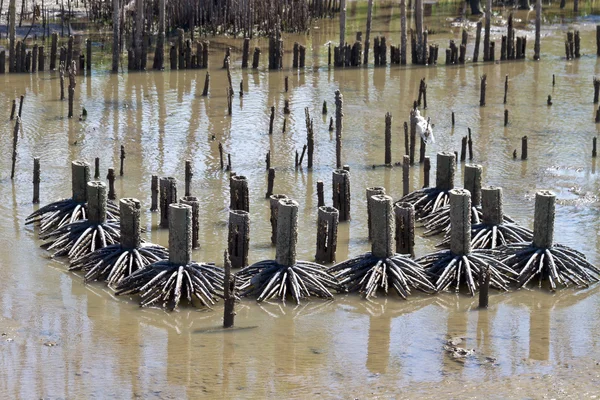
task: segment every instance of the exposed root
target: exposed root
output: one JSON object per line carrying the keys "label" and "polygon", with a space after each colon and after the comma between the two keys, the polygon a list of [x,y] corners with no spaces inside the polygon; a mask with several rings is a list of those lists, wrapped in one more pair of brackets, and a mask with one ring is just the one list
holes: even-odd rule
{"label": "exposed root", "polygon": [[499,248],[500,256],[503,263],[518,271],[517,284],[519,288],[525,286],[536,277],[540,288],[543,282],[548,281],[551,290],[555,290],[559,286],[565,287],[572,284],[578,287],[587,287],[590,283],[597,282],[600,277],[600,270],[586,260],[585,255],[573,249],[556,243],[551,248],[536,248],[531,242],[511,244]]}
{"label": "exposed root", "polygon": [[457,255],[448,250],[441,250],[441,251],[425,256],[416,260],[424,268],[435,283],[436,289],[439,291],[445,290],[452,286],[455,287],[455,291],[458,292],[462,284],[466,285],[469,294],[473,296],[478,289],[479,285],[479,277],[482,270],[489,268],[490,278],[490,286],[500,290],[508,291],[510,282],[514,281],[515,271],[503,263],[497,260],[499,253],[491,250],[476,250],[467,255]]}
{"label": "exposed root", "polygon": [[[68,224],[87,219],[87,203],[79,203],[71,198],[67,199],[62,199],[42,207],[28,216],[26,219],[26,224],[40,224],[40,234],[50,233]],[[107,205],[107,220],[119,220],[119,207],[114,203],[108,200]]]}
{"label": "exposed root", "polygon": [[319,264],[306,261],[298,261],[294,266],[286,266],[279,264],[274,260],[265,260],[244,268],[238,272],[237,277],[241,282],[239,288],[241,297],[250,295],[256,296],[258,302],[278,297],[284,302],[288,294],[299,304],[302,299],[313,296],[329,299],[334,299],[330,290],[343,291],[342,286]]}
{"label": "exposed root", "polygon": [[168,258],[168,250],[161,246],[144,243],[139,247],[134,249],[122,247],[120,242],[97,250],[73,260],[70,266],[69,270],[82,270],[86,272],[84,279],[86,283],[97,280],[102,281],[106,281],[109,287],[113,288],[122,280],[136,271],[161,260]]}
{"label": "exposed root", "polygon": [[328,271],[334,274],[341,284],[346,286],[350,292],[358,291],[366,299],[376,296],[377,291],[381,288],[387,296],[389,287],[394,288],[398,295],[405,299],[411,294],[411,288],[417,289],[429,293],[435,292],[435,288],[430,281],[422,267],[406,255],[395,254],[387,258],[374,257],[370,252],[330,267]]}
{"label": "exposed root", "polygon": [[398,202],[404,202],[412,204],[415,209],[415,216],[418,218],[423,218],[442,207],[449,206],[449,191],[441,190],[436,187],[427,187],[410,193],[400,199]]}
{"label": "exposed root", "polygon": [[[526,228],[520,226],[509,222],[497,225],[478,224],[472,225],[471,234],[471,247],[474,249],[495,249],[501,246],[514,243],[519,243],[533,240],[533,232]],[[436,246],[438,247],[450,247],[450,235],[446,234],[443,241]]]}
{"label": "exposed root", "polygon": [[209,308],[217,302],[219,297],[224,297],[221,291],[223,287],[224,273],[223,269],[216,266],[212,263],[198,263],[192,262],[184,266],[173,264],[166,260],[162,260],[138,270],[119,282],[116,288],[116,295],[140,295],[140,306],[144,307],[156,305],[172,311],[177,308],[182,299],[186,299],[189,304],[194,304],[194,299],[198,300],[202,305]]}
{"label": "exposed root", "polygon": [[40,235],[41,239],[49,241],[42,246],[50,251],[54,251],[53,256],[62,256],[66,255],[72,260],[93,252],[98,249],[120,242],[120,230],[118,221],[114,220],[108,220],[101,224],[92,223],[86,219],[65,225],[49,233]]}

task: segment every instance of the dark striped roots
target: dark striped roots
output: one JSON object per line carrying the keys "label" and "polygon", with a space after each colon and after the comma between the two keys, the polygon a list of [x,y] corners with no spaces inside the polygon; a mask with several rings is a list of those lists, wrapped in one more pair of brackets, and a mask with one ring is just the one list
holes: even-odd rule
{"label": "dark striped roots", "polygon": [[53,252],[53,256],[62,256],[66,255],[71,259],[76,259],[85,255],[93,252],[98,249],[120,242],[120,235],[119,222],[115,220],[109,220],[100,224],[92,223],[86,219],[65,225],[49,233],[40,235],[41,239],[49,241],[42,246]]}
{"label": "dark striped roots", "polygon": [[490,278],[490,286],[500,290],[508,291],[510,282],[514,280],[516,272],[506,265],[496,259],[497,254],[489,250],[478,250],[466,255],[458,255],[453,253],[449,250],[443,250],[423,257],[416,260],[427,272],[431,278],[435,283],[436,290],[442,291],[454,286],[457,293],[464,284],[472,297],[478,289],[480,273],[489,268]]}
{"label": "dark striped roots", "polygon": [[82,270],[86,272],[84,279],[86,283],[93,281],[106,281],[109,287],[114,288],[123,279],[127,277],[136,271],[161,260],[168,258],[168,250],[161,246],[144,243],[139,247],[134,249],[122,247],[120,242],[100,249],[73,260],[70,266],[69,270]]}
{"label": "dark striped roots", "polygon": [[436,187],[428,187],[412,192],[401,198],[398,202],[404,202],[412,204],[415,209],[415,216],[418,218],[422,218],[430,214],[438,209],[449,205],[449,191],[439,189]]}
{"label": "dark striped roots", "polygon": [[387,295],[390,288],[395,289],[399,296],[405,299],[411,294],[411,290],[415,289],[430,293],[435,292],[435,288],[432,284],[421,266],[407,256],[398,254],[385,258],[376,257],[370,253],[362,255],[330,267],[329,272],[333,273],[342,285],[346,286],[349,292],[358,291],[365,298],[376,297],[377,291],[381,290]]}
{"label": "dark striped roots", "polygon": [[119,282],[116,288],[116,295],[140,295],[140,306],[145,307],[155,305],[171,311],[178,307],[181,301],[185,300],[193,306],[198,301],[201,305],[209,308],[217,302],[219,297],[223,297],[224,270],[211,263],[198,263],[192,262],[184,266],[173,264],[167,260],[163,260],[136,271]]}
{"label": "dark striped roots", "polygon": [[292,267],[279,264],[274,260],[265,260],[244,268],[236,274],[237,279],[241,282],[239,286],[240,296],[256,296],[258,302],[278,297],[284,303],[287,296],[291,297],[298,305],[302,299],[312,296],[328,299],[333,299],[332,290],[339,292],[343,290],[335,278],[328,273],[321,264],[305,261],[298,261]]}
{"label": "dark striped roots", "polygon": [[[450,230],[450,206],[448,205],[437,209],[424,217],[418,219],[418,222],[423,224],[426,230],[423,234],[425,237],[441,234],[449,234]],[[471,218],[472,224],[478,224],[482,217],[481,209],[476,207],[472,207]]]}
{"label": "dark striped roots", "polygon": [[[42,207],[28,216],[26,219],[26,224],[35,224],[39,223],[40,227],[40,234],[50,233],[68,224],[87,219],[87,203],[79,203],[71,198],[57,201]],[[107,204],[107,220],[119,220],[119,209],[117,205],[109,201]]]}
{"label": "dark striped roots", "polygon": [[594,282],[598,282],[600,275],[600,270],[586,260],[583,254],[571,248],[557,244],[549,248],[538,248],[529,243],[510,244],[499,248],[502,262],[518,272],[517,281],[517,287],[524,287],[535,278],[541,288],[543,282],[548,282],[551,290],[555,290],[557,285],[564,286],[574,285],[580,287],[585,287]]}
{"label": "dark striped roots", "polygon": [[[471,245],[472,249],[495,249],[501,246],[509,244],[527,242],[533,240],[533,231],[516,224],[507,222],[499,225],[478,224],[472,225],[471,234]],[[450,246],[450,236],[448,232],[442,242],[436,246],[446,248]]]}

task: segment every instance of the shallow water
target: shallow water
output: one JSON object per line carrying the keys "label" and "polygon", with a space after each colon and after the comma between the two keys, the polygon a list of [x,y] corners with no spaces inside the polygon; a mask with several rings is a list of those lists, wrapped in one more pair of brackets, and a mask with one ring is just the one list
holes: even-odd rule
{"label": "shallow water", "polygon": [[[95,53],[98,66],[91,76],[78,76],[76,110],[85,105],[87,121],[67,120],[67,103],[59,101],[59,82],[57,73],[0,76],[0,104],[5,104],[0,137],[4,155],[0,161],[0,332],[0,392],[11,398],[141,397],[145,398],[380,397],[590,397],[597,394],[600,354],[597,337],[600,302],[598,287],[547,294],[534,289],[490,296],[490,310],[478,311],[476,299],[449,294],[400,301],[396,295],[367,302],[353,295],[337,297],[334,302],[309,301],[300,306],[256,303],[249,298],[238,305],[236,325],[256,329],[206,333],[221,324],[222,310],[195,310],[185,307],[174,313],[138,308],[134,299],[116,298],[100,284],[83,285],[80,275],[67,272],[64,260],[54,260],[40,247],[35,228],[23,226],[25,217],[37,207],[31,205],[32,157],[40,156],[42,167],[41,204],[70,196],[70,160],[101,158],[102,177],[110,166],[118,168],[120,144],[126,148],[125,175],[115,182],[118,197],[138,197],[144,204],[143,220],[150,240],[167,246],[167,232],[158,228],[157,214],[149,212],[151,175],[176,176],[182,195],[184,160],[193,160],[192,194],[200,198],[201,248],[193,252],[195,260],[220,262],[227,241],[228,173],[219,169],[218,142],[231,154],[234,172],[249,177],[251,204],[251,262],[272,258],[264,157],[269,149],[276,172],[275,190],[300,202],[298,257],[313,260],[316,236],[316,181],[324,180],[326,203],[331,204],[331,172],[335,162],[335,140],[327,128],[334,106],[334,91],[339,88],[344,96],[343,163],[350,166],[352,187],[352,221],[339,225],[338,260],[368,252],[365,187],[381,185],[397,200],[402,192],[402,168],[371,167],[383,164],[384,114],[393,113],[393,162],[400,161],[404,151],[402,126],[424,76],[428,85],[426,114],[435,124],[436,144],[427,148],[435,172],[436,151],[460,151],[460,142],[470,126],[473,132],[475,160],[484,166],[484,183],[504,187],[505,211],[525,226],[532,227],[534,193],[541,189],[554,189],[558,197],[555,240],[586,253],[592,262],[600,263],[597,196],[599,185],[594,160],[590,157],[592,138],[595,134],[592,76],[600,71],[595,55],[595,18],[583,16],[575,22],[552,15],[554,25],[543,27],[542,60],[456,67],[328,69],[326,41],[338,39],[337,20],[316,22],[310,36],[285,36],[285,66],[291,65],[291,51],[294,40],[307,43],[307,68],[303,71],[266,72],[267,41],[254,41],[263,49],[260,71],[241,71],[241,40],[211,39],[211,94],[201,98],[205,70],[111,75],[107,72],[110,50]],[[12,124],[8,119],[12,99],[24,93],[25,99],[15,182],[9,180]],[[308,107],[315,123],[315,169],[294,168],[295,153],[306,142],[304,107]],[[399,42],[398,8],[376,7],[373,35],[385,34],[394,45]],[[427,23],[440,29],[430,39],[444,49],[449,38],[459,39],[459,28],[451,26],[456,9],[447,6]],[[233,46],[234,116],[227,116],[225,71],[219,68],[227,45]],[[563,58],[565,30],[574,26],[582,30],[582,59],[567,62]],[[452,359],[442,350],[447,337],[464,337],[463,347],[476,349],[476,356],[463,364]],[[364,18],[349,3],[348,39],[364,27]],[[529,161],[511,159],[524,134],[529,136]],[[503,127],[504,75],[509,74],[509,126]],[[439,238],[417,238],[417,256],[430,252]],[[488,75],[487,106],[479,108],[479,78]],[[418,166],[411,169],[411,189],[420,188],[422,169]],[[269,106],[276,106],[275,133],[268,136]],[[284,99],[291,101],[286,134],[282,134]],[[533,31],[522,31],[528,35],[528,58],[533,48]],[[323,99],[330,105],[327,119],[320,114]],[[463,164],[459,164],[455,183],[461,184]],[[244,79],[244,97],[237,96],[240,79]],[[472,55],[474,37],[472,29],[467,54]],[[289,76],[290,90],[284,93],[284,76]],[[516,13],[525,22],[533,13]],[[456,126],[451,127],[451,111],[456,113]],[[545,105],[550,93],[555,105]],[[497,40],[504,29],[496,26]]]}

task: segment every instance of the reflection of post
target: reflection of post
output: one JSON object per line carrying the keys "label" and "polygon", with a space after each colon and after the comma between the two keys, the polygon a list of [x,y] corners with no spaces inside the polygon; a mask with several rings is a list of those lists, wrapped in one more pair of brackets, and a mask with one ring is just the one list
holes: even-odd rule
{"label": "reflection of post", "polygon": [[372,373],[377,373],[382,374],[387,372],[389,361],[391,327],[391,318],[385,314],[380,316],[371,316],[369,319],[369,326],[368,349],[366,365],[367,369]]}
{"label": "reflection of post", "polygon": [[529,345],[529,358],[534,360],[545,361],[549,360],[550,334],[550,310],[547,305],[536,301],[530,309]]}

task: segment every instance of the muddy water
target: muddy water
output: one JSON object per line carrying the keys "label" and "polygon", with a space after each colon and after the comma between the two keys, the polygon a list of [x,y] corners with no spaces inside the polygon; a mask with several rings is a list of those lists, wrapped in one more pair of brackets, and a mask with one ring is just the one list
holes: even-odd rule
{"label": "muddy water", "polygon": [[[446,294],[401,301],[394,296],[366,302],[355,296],[340,296],[332,303],[313,301],[298,306],[241,302],[235,324],[256,329],[210,333],[204,332],[221,324],[222,308],[213,311],[184,308],[174,313],[138,308],[134,299],[116,298],[100,284],[83,285],[81,276],[67,272],[64,260],[53,260],[39,246],[35,229],[24,226],[24,219],[35,207],[31,205],[31,158],[39,155],[42,165],[41,199],[43,204],[70,195],[70,160],[101,158],[102,177],[110,166],[118,168],[120,144],[126,147],[125,175],[115,183],[118,197],[138,197],[149,210],[151,175],[174,176],[182,183],[185,158],[194,161],[192,192],[201,199],[201,249],[194,251],[195,260],[219,262],[226,244],[228,209],[228,175],[219,169],[218,141],[232,157],[233,170],[249,178],[251,201],[251,262],[274,257],[270,239],[264,158],[269,149],[277,172],[275,191],[300,201],[299,258],[311,260],[315,252],[316,181],[324,180],[327,204],[331,202],[330,178],[335,158],[335,140],[327,128],[336,88],[344,93],[344,163],[350,166],[352,177],[352,221],[339,227],[338,260],[367,252],[365,186],[383,185],[396,200],[402,194],[402,169],[371,166],[383,164],[384,114],[393,112],[393,161],[400,161],[404,150],[402,124],[417,93],[419,78],[428,79],[428,111],[435,125],[436,144],[427,148],[435,166],[435,152],[459,150],[468,126],[473,130],[475,161],[484,165],[484,182],[505,188],[505,211],[531,228],[535,190],[552,188],[558,194],[556,240],[586,253],[593,262],[599,263],[597,174],[590,147],[595,133],[592,76],[598,72],[593,29],[596,21],[583,17],[577,25],[582,31],[583,58],[570,63],[562,59],[564,33],[570,21],[544,28],[541,63],[521,62],[463,67],[328,69],[326,41],[338,38],[336,21],[318,21],[309,37],[287,37],[284,65],[290,66],[293,40],[307,42],[307,66],[303,72],[265,72],[266,41],[255,42],[263,48],[261,71],[240,71],[240,41],[212,40],[211,95],[201,98],[205,71],[190,71],[112,75],[104,71],[111,52],[98,52],[99,72],[78,79],[77,104],[88,109],[87,121],[67,120],[67,102],[60,102],[58,74],[0,76],[0,104],[6,105],[1,122],[0,199],[0,392],[11,398],[141,397],[145,398],[384,397],[482,397],[589,397],[597,393],[600,353],[597,337],[600,300],[597,286],[584,291],[567,290],[554,295],[532,290],[492,295],[488,311],[476,311],[476,299]],[[11,99],[25,93],[16,180],[9,180],[12,129],[8,117]],[[294,169],[294,154],[305,143],[304,107],[315,117],[315,170]],[[374,35],[385,34],[393,44],[399,41],[398,9],[376,8]],[[219,68],[225,46],[233,45],[235,98],[232,117],[227,116],[225,72]],[[429,22],[441,32],[429,38],[444,48],[451,37],[458,39],[459,29],[450,25],[455,9],[440,7],[441,16]],[[464,337],[463,347],[476,349],[476,356],[463,364],[453,360],[442,350],[446,337]],[[158,228],[158,215],[146,211],[142,217],[150,240],[167,246],[167,232]],[[529,135],[529,161],[513,161],[512,153],[523,135]],[[347,38],[364,26],[364,18],[350,4]],[[503,127],[503,82],[508,73],[510,126]],[[479,78],[488,75],[487,107],[479,108]],[[435,240],[417,239],[417,255],[432,251]],[[275,134],[268,136],[269,106],[276,106]],[[411,189],[420,187],[422,168],[411,169]],[[281,134],[285,98],[291,100],[286,133]],[[321,114],[321,102],[327,99],[330,112],[326,119]],[[290,76],[290,93],[284,93],[284,76]],[[244,97],[236,95],[241,78],[244,82]],[[551,94],[555,105],[546,107],[547,95]],[[456,126],[451,127],[451,110],[456,114]],[[532,32],[527,32],[530,51],[533,44]],[[463,181],[460,164],[456,183]]]}

